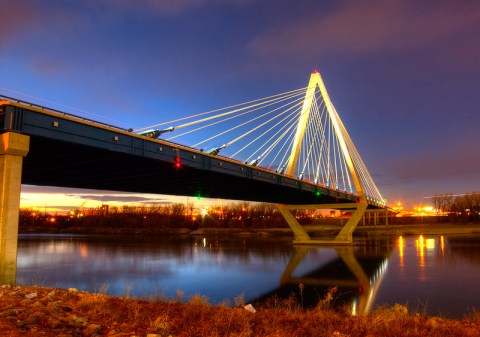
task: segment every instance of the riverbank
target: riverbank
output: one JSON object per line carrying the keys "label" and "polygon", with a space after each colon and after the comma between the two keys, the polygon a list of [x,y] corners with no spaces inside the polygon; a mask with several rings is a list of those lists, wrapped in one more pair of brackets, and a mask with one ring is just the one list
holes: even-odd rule
{"label": "riverbank", "polygon": [[[120,234],[121,235],[127,234],[146,235],[190,235],[198,236],[211,235],[228,235],[244,237],[260,236],[261,237],[293,237],[293,233],[290,228],[213,228],[209,227],[192,230],[188,228],[159,228],[154,231],[150,229],[135,227],[79,227],[80,226],[66,228],[46,227],[31,227],[20,227],[19,234],[33,234],[37,233],[62,234],[110,235]],[[425,223],[403,224],[381,225],[358,225],[353,234],[354,237],[364,237],[374,235],[391,235],[395,236],[404,235],[436,235],[469,234],[480,233],[480,223],[459,223],[441,222],[439,223]],[[303,226],[307,233],[313,237],[334,237],[338,232],[342,226],[341,224],[323,224],[321,225],[305,225]]]}
{"label": "riverbank", "polygon": [[75,289],[64,290],[39,287],[15,287],[1,286],[0,291],[0,336],[115,336],[119,337],[142,336],[154,337],[167,336],[177,337],[190,336],[279,336],[458,336],[480,336],[480,315],[474,313],[469,317],[459,320],[430,317],[420,313],[408,313],[405,307],[398,305],[388,308],[380,308],[368,316],[358,317],[330,310],[327,298],[315,309],[304,311],[291,301],[276,301],[255,310],[247,310],[241,301],[235,305],[211,306],[204,297],[195,296],[181,303],[180,299],[170,301],[154,299],[146,300],[139,300],[82,292]]}
{"label": "riverbank", "polygon": [[[438,235],[461,234],[480,234],[480,224],[469,223],[465,224],[461,223],[420,223],[418,224],[384,225],[367,226],[361,225],[357,226],[353,234],[354,237],[364,237],[370,235],[392,235],[397,236],[401,235],[405,236],[410,235]],[[223,234],[228,233],[239,236],[276,236],[293,237],[293,231],[289,228],[276,228],[254,229],[233,229],[211,228],[202,228],[188,233],[191,235],[200,235]],[[319,237],[332,236],[336,235],[341,228],[341,225],[304,225],[303,227],[311,237]]]}

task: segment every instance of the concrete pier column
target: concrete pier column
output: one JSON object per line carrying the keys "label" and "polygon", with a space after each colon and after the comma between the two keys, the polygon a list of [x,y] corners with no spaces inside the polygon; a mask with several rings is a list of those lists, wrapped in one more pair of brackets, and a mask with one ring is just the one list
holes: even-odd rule
{"label": "concrete pier column", "polygon": [[284,218],[289,226],[292,230],[294,234],[294,242],[295,240],[302,241],[307,241],[311,240],[310,236],[308,234],[302,226],[298,222],[295,217],[287,207],[286,205],[278,204],[277,203],[277,208]]}
{"label": "concrete pier column", "polygon": [[0,134],[0,284],[6,284],[15,285],[16,279],[17,244],[18,240],[18,227],[21,184],[23,157],[29,152],[29,136],[11,132]]}

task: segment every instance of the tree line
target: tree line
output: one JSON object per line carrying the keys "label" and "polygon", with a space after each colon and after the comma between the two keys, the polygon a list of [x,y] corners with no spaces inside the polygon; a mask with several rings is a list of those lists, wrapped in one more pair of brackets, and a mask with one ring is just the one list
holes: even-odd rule
{"label": "tree line", "polygon": [[476,221],[480,220],[480,193],[477,192],[460,195],[447,194],[437,195],[433,196],[433,203],[434,207],[438,210],[440,214],[447,215],[455,220],[459,219],[471,221]]}
{"label": "tree line", "polygon": [[[241,202],[211,206],[203,209],[195,208],[192,202],[171,204],[131,206],[105,206],[81,210],[74,210],[68,215],[54,216],[29,209],[20,209],[19,228],[46,227],[59,227],[63,228],[74,227],[80,227],[137,228],[145,230],[151,230],[169,228],[184,228],[195,229],[208,227],[213,228],[272,228],[287,227],[285,220],[273,204]],[[307,223],[312,221],[311,211],[297,211],[296,215],[300,222]]]}

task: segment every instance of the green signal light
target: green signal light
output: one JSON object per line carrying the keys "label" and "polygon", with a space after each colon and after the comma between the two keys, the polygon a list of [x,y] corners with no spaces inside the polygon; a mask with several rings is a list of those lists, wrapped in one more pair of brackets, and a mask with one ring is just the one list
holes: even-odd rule
{"label": "green signal light", "polygon": [[198,199],[196,200],[200,200],[201,199],[201,195],[199,193],[196,198]]}

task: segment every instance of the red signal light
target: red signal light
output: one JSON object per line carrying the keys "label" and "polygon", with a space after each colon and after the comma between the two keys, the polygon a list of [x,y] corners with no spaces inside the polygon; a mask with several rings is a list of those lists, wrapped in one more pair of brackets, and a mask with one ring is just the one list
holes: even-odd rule
{"label": "red signal light", "polygon": [[181,159],[180,157],[176,157],[174,164],[175,168],[177,169],[181,168]]}

